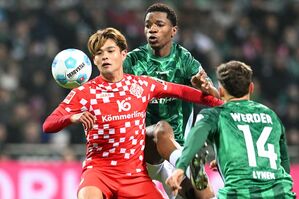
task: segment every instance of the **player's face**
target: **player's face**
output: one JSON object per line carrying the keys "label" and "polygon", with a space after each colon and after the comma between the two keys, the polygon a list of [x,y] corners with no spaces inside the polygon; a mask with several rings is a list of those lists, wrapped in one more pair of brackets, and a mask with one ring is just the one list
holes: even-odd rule
{"label": "player's face", "polygon": [[144,31],[148,42],[152,48],[158,50],[163,48],[166,46],[170,46],[171,44],[172,39],[175,35],[177,30],[177,27],[172,25],[171,21],[167,18],[167,13],[161,12],[151,12],[146,15],[145,20],[145,26]]}
{"label": "player's face", "polygon": [[122,65],[127,53],[126,50],[121,51],[119,47],[116,44],[114,40],[110,39],[108,39],[101,48],[101,49],[98,54],[94,57],[94,63],[98,68],[100,72],[100,74],[109,80],[108,76],[109,77],[113,76],[111,77],[115,78],[116,75],[121,75],[123,74],[123,70]]}

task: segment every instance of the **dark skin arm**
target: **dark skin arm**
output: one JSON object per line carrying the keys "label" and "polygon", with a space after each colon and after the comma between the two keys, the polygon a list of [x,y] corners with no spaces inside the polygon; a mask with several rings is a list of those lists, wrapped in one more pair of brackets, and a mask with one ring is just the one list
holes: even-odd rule
{"label": "dark skin arm", "polygon": [[214,86],[212,82],[209,80],[207,75],[205,71],[203,70],[201,71],[199,71],[196,75],[192,76],[191,80],[191,84],[196,88],[202,90],[204,93],[212,95],[215,97],[220,98],[218,91]]}

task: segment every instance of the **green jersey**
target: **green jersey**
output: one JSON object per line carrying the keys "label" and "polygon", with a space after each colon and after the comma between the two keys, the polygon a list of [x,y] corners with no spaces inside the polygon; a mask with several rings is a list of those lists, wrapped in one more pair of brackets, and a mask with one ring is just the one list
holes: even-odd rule
{"label": "green jersey", "polygon": [[[125,73],[137,75],[146,75],[166,81],[191,86],[191,77],[201,70],[203,70],[200,63],[184,48],[177,44],[173,43],[170,54],[166,57],[158,57],[153,54],[149,45],[142,46],[128,53],[127,57],[123,65]],[[192,103],[185,102],[179,99],[173,98],[164,98],[152,100],[147,109],[146,125],[150,125],[155,124],[161,120],[167,121],[173,128],[175,137],[177,142],[183,145],[184,141],[184,134],[186,127],[190,129],[193,119],[193,115],[191,116],[193,109]]]}
{"label": "green jersey", "polygon": [[176,166],[185,170],[196,153],[204,143],[207,138],[213,144],[219,171],[223,178],[225,184],[224,188],[219,190],[219,198],[293,198],[296,196],[291,192],[293,182],[289,174],[290,170],[284,127],[278,117],[272,110],[261,104],[248,100],[243,100],[239,101],[232,101],[218,107],[202,110],[198,116],[198,121],[188,137],[181,157],[178,161]]}

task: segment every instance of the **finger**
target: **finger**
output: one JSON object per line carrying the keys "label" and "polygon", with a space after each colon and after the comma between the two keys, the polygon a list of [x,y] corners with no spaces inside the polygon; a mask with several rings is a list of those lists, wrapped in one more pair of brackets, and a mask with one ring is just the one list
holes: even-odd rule
{"label": "finger", "polygon": [[90,113],[88,112],[87,111],[86,118],[91,121],[92,121],[92,124],[95,123],[96,117]]}
{"label": "finger", "polygon": [[88,121],[83,118],[82,117],[80,122],[82,123],[82,124],[85,131],[87,131],[89,128]]}
{"label": "finger", "polygon": [[86,130],[90,130],[92,128],[93,124],[93,119],[90,118],[85,115],[82,117],[81,118],[81,122],[84,123],[85,127]]}
{"label": "finger", "polygon": [[205,83],[201,86],[205,89],[208,90],[209,88],[209,84],[207,83]]}
{"label": "finger", "polygon": [[203,74],[200,78],[200,81],[206,83],[207,81],[207,76]]}
{"label": "finger", "polygon": [[173,190],[172,193],[175,197],[177,196],[178,192],[177,188],[176,190]]}
{"label": "finger", "polygon": [[198,76],[202,76],[205,72],[204,70],[200,70],[197,74]]}
{"label": "finger", "polygon": [[192,86],[200,89],[201,87],[201,81],[195,76],[194,75],[191,79],[191,82]]}

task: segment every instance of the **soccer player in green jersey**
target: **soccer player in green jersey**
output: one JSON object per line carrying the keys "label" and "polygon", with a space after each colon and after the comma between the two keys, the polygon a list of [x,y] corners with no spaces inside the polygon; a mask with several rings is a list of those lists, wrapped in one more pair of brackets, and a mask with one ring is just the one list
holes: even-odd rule
{"label": "soccer player in green jersey", "polygon": [[188,135],[182,154],[176,164],[177,169],[173,173],[166,183],[172,188],[176,195],[185,172],[188,165],[201,146],[205,143],[206,139],[212,143],[215,151],[218,168],[224,180],[224,188],[219,190],[218,194],[218,198],[295,198],[295,193],[292,192],[293,181],[290,175],[290,166],[287,149],[285,130],[283,125],[277,115],[270,109],[264,105],[250,100],[250,96],[253,91],[254,85],[252,81],[252,70],[250,66],[238,61],[231,61],[220,65],[217,69],[217,78],[219,82],[219,92],[221,97],[225,100],[225,104],[221,106],[202,110],[197,117],[197,122]]}
{"label": "soccer player in green jersey", "polygon": [[[162,80],[187,85],[191,85],[191,78],[193,82],[200,82],[202,90],[215,96],[218,97],[218,91],[213,85],[211,81],[206,75],[201,65],[191,54],[188,50],[173,41],[177,31],[177,16],[173,9],[164,4],[157,3],[150,6],[147,10],[144,17],[145,25],[144,30],[146,37],[148,43],[135,49],[128,53],[127,57],[124,63],[124,69],[126,73],[137,75],[147,75]],[[172,156],[177,156],[177,153],[171,153],[183,146],[185,133],[189,131],[193,122],[193,104],[172,98],[154,99],[148,106],[146,120],[148,137],[146,141],[145,158],[148,164],[148,169],[150,176],[154,179],[164,182],[171,173],[171,165],[163,160],[170,160]],[[186,189],[190,189],[190,187],[186,185]],[[171,194],[171,190],[169,190],[167,194]],[[168,128],[169,124],[173,128]],[[208,196],[212,194],[204,193]],[[160,124],[155,126],[158,122]],[[153,143],[153,136],[155,141]]]}

